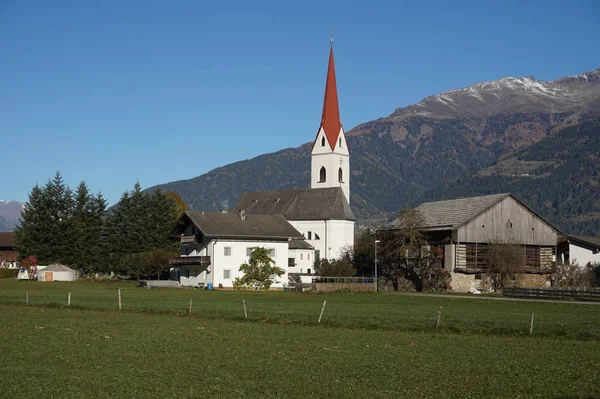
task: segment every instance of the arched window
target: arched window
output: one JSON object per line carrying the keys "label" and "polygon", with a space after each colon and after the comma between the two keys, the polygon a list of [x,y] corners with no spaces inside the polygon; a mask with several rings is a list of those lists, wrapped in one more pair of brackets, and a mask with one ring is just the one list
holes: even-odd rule
{"label": "arched window", "polygon": [[338,179],[340,183],[343,183],[343,173],[342,168],[339,168],[338,175]]}
{"label": "arched window", "polygon": [[314,240],[320,240],[320,236],[316,233],[314,233]]}
{"label": "arched window", "polygon": [[325,167],[321,167],[319,174],[319,182],[322,183],[326,181],[326,171]]}
{"label": "arched window", "polygon": [[339,141],[339,147],[343,147],[342,143],[342,139],[340,136]]}
{"label": "arched window", "polygon": [[325,137],[322,137],[321,142],[321,146],[324,147],[325,145]]}

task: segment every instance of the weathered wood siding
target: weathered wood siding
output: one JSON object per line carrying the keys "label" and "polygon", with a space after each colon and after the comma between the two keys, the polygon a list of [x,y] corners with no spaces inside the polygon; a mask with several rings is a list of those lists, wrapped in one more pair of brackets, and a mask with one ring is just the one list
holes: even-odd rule
{"label": "weathered wood siding", "polygon": [[532,245],[557,246],[558,234],[554,229],[512,197],[508,196],[466,224],[462,226],[454,233],[453,240],[460,243],[465,242],[502,242]]}

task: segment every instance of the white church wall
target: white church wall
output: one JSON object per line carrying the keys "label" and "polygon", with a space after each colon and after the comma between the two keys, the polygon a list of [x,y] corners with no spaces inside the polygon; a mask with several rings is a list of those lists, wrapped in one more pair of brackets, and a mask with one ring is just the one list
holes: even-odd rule
{"label": "white church wall", "polygon": [[315,257],[317,250],[320,257],[329,259],[338,258],[342,249],[346,247],[350,247],[354,245],[354,222],[350,221],[329,220],[311,221],[295,221],[289,220],[290,224],[303,234],[306,241],[315,248]]}

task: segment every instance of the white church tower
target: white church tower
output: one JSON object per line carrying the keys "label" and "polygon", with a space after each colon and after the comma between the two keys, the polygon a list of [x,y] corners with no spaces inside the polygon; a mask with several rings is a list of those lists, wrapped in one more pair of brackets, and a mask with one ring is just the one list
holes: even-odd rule
{"label": "white church tower", "polygon": [[328,68],[323,108],[322,119],[311,153],[311,189],[322,188],[341,187],[346,199],[350,204],[350,178],[349,153],[343,128],[340,119],[336,81],[332,39],[331,42]]}

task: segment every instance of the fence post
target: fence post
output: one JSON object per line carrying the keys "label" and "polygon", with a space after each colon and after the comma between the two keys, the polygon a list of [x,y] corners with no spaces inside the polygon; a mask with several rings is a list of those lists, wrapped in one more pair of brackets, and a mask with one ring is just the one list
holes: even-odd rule
{"label": "fence post", "polygon": [[438,329],[440,325],[442,312],[443,309],[442,306],[439,306],[438,312],[437,315],[436,325],[436,329]]}
{"label": "fence post", "polygon": [[28,292],[26,292],[26,302],[27,306],[29,303],[29,299]]}
{"label": "fence post", "polygon": [[532,313],[531,316],[530,329],[529,333],[531,336],[533,332],[534,322],[534,313]]}
{"label": "fence post", "polygon": [[245,318],[246,319],[248,318],[247,313],[246,303],[244,299],[241,301],[243,301],[243,305]]}
{"label": "fence post", "polygon": [[324,312],[326,305],[326,299],[323,303],[322,307],[318,321],[318,323],[322,323],[321,322]]}
{"label": "fence post", "polygon": [[70,306],[71,304],[71,294],[69,291],[68,296],[68,301],[67,306]]}
{"label": "fence post", "polygon": [[188,314],[191,315],[192,311],[192,300],[190,297],[189,305]]}
{"label": "fence post", "polygon": [[121,294],[121,288],[118,288],[118,308],[120,311],[122,307]]}

